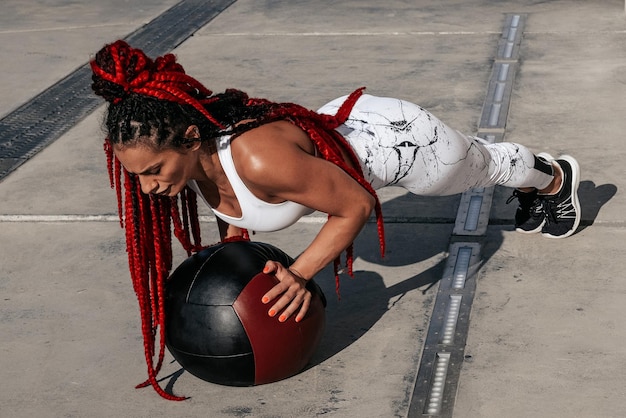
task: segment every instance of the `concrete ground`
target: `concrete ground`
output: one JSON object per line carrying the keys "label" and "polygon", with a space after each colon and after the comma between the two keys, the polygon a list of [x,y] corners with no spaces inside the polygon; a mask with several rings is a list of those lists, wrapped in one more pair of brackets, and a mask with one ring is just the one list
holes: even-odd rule
{"label": "concrete ground", "polygon": [[[313,109],[364,84],[371,94],[399,97],[419,103],[458,130],[475,134],[505,13],[527,14],[505,139],[525,144],[535,150],[576,156],[582,168],[580,197],[584,219],[577,235],[557,242],[513,232],[513,206],[504,204],[510,190],[496,189],[471,316],[454,409],[456,418],[549,417],[623,417],[626,409],[626,330],[620,320],[626,313],[626,277],[621,264],[626,244],[624,148],[622,135],[626,128],[626,18],[622,0],[491,1],[487,0],[293,1],[238,0],[174,50],[187,71],[216,92],[232,86],[277,101],[294,101]],[[387,258],[379,257],[374,224],[368,224],[356,243],[356,278],[342,281],[342,301],[336,301],[331,271],[326,270],[316,278],[329,298],[327,331],[309,369],[296,376],[273,384],[247,388],[233,388],[206,383],[181,370],[169,355],[161,375],[164,388],[192,398],[180,403],[165,401],[150,389],[133,389],[146,377],[137,305],[129,279],[122,229],[107,216],[95,221],[87,215],[111,215],[116,212],[115,196],[108,186],[102,151],[101,107],[0,182],[0,417],[407,417],[417,371],[453,228],[459,196],[422,199],[392,188],[382,193],[388,240]],[[89,60],[103,44],[128,35],[178,3],[173,0],[70,1],[66,0],[3,0],[0,16],[0,118],[11,112]],[[254,236],[297,255],[313,237],[325,217],[314,215],[282,232]],[[215,223],[205,222],[203,232],[206,244],[217,240]]]}

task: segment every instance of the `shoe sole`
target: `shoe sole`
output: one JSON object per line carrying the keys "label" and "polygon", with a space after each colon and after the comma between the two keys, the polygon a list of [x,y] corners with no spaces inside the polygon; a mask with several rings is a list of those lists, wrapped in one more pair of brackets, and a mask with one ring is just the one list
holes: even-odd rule
{"label": "shoe sole", "polygon": [[[540,232],[545,224],[545,218],[544,221],[536,228],[532,230],[525,230],[520,228],[516,228],[515,231],[519,233],[526,234],[534,234]],[[545,152],[540,152],[542,153],[537,154],[537,157],[541,157],[551,163],[554,159],[551,155]]]}
{"label": "shoe sole", "polygon": [[580,168],[578,162],[572,157],[568,155],[564,155],[558,158],[566,161],[570,164],[572,171],[572,204],[575,209],[576,215],[575,221],[573,227],[566,233],[562,235],[554,235],[547,233],[542,233],[542,236],[552,239],[560,239],[568,237],[575,233],[580,223],[581,217],[581,210],[578,195],[578,191],[580,180]]}
{"label": "shoe sole", "polygon": [[545,218],[544,221],[536,228],[532,230],[525,230],[520,228],[516,228],[515,231],[519,233],[526,234],[532,234],[540,232],[545,224]]}

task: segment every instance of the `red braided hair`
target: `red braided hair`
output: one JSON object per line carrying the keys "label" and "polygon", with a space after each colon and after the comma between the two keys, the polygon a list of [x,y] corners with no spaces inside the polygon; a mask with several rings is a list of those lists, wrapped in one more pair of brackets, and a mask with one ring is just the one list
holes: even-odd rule
{"label": "red braided hair", "polygon": [[[187,203],[183,207],[191,207],[190,202],[195,203],[193,191],[187,190],[178,197],[167,198],[154,195],[146,195],[141,192],[140,184],[135,176],[122,169],[120,162],[115,156],[108,140],[105,144],[105,152],[107,156],[111,186],[115,188],[118,196],[118,205],[121,225],[125,229],[130,275],[140,308],[141,328],[144,339],[144,352],[148,368],[148,380],[136,387],[151,385],[162,397],[172,400],[181,400],[186,398],[174,396],[164,391],[159,385],[156,377],[163,363],[165,346],[164,285],[172,266],[171,228],[173,223],[175,235],[189,254],[201,250],[197,212],[192,217],[187,209],[180,213],[178,200]],[[160,342],[156,365],[154,362],[157,334]],[[189,219],[186,228],[180,218]],[[122,172],[124,186],[122,190]]]}
{"label": "red braided hair", "polygon": [[[94,59],[90,63],[94,75],[121,87],[126,95],[132,93],[156,98],[161,100],[190,105],[200,112],[210,121],[218,127],[224,127],[203,107],[216,99],[210,97],[213,93],[204,87],[200,82],[185,74],[183,67],[177,63],[174,55],[168,54],[158,58],[153,62],[140,50],[132,48],[123,41],[118,41],[108,46],[108,51],[115,64],[114,72],[109,72],[98,66]],[[210,98],[199,100],[193,97],[192,92],[201,94]],[[117,104],[125,97],[116,97],[112,99],[112,104]],[[130,81],[127,76],[129,72],[136,76]]]}
{"label": "red braided hair", "polygon": [[[213,127],[213,133],[223,133],[242,120],[255,119],[253,123],[243,124],[229,133],[238,134],[262,124],[278,120],[287,120],[304,130],[315,145],[323,158],[339,166],[376,198],[375,209],[381,253],[385,251],[382,211],[375,191],[364,178],[358,159],[349,144],[335,129],[347,120],[352,108],[365,88],[361,88],[352,93],[334,116],[319,114],[292,103],[275,103],[262,99],[250,99],[245,93],[235,90],[228,90],[222,95],[214,95],[199,82],[185,73],[171,53],[152,61],[140,50],[132,48],[122,40],[104,47],[90,63],[93,71],[94,92],[109,101],[109,116],[123,106],[125,100],[139,100],[144,97],[193,109]],[[115,120],[108,125],[109,133],[104,145],[111,187],[115,189],[121,226],[125,229],[130,275],[139,304],[145,357],[148,368],[148,379],[137,387],[152,386],[162,397],[172,400],[186,399],[165,392],[158,383],[157,376],[163,363],[165,347],[164,286],[172,266],[171,229],[189,255],[201,249],[200,230],[198,218],[196,193],[187,187],[176,197],[169,198],[143,194],[138,179],[123,168],[113,152],[112,144],[125,141],[120,137],[129,134],[120,131],[123,122]],[[347,249],[347,273],[352,277],[353,247],[352,243]],[[339,296],[339,276],[340,256],[334,262],[336,288]],[[242,237],[234,237],[227,240],[250,239],[245,229]],[[239,106],[230,113],[222,108],[229,106]],[[350,159],[347,163],[343,158],[344,154]],[[158,354],[156,340],[158,335]]]}

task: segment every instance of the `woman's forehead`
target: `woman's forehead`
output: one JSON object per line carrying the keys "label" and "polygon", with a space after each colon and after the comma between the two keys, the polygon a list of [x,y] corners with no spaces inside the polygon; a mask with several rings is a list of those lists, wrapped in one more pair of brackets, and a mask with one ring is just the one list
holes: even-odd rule
{"label": "woman's forehead", "polygon": [[129,172],[137,174],[141,173],[163,160],[165,156],[164,156],[162,151],[157,151],[152,147],[141,144],[128,145],[116,144],[113,147],[113,151],[116,157]]}

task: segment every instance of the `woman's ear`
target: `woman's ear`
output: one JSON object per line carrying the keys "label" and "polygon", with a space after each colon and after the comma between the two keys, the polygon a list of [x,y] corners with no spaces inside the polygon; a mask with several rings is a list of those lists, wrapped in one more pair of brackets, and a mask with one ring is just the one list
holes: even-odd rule
{"label": "woman's ear", "polygon": [[184,135],[185,139],[191,140],[194,139],[199,139],[201,138],[200,134],[199,129],[196,125],[190,125],[186,130]]}
{"label": "woman's ear", "polygon": [[188,150],[195,150],[199,149],[202,143],[200,134],[199,129],[196,125],[190,125],[185,132],[184,137],[188,142],[184,147]]}
{"label": "woman's ear", "polygon": [[193,151],[199,150],[202,144],[200,141],[195,141],[197,142],[189,143],[184,146],[186,150]]}

